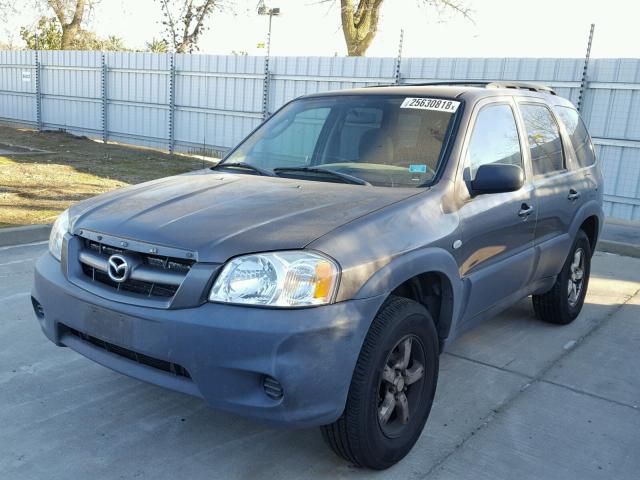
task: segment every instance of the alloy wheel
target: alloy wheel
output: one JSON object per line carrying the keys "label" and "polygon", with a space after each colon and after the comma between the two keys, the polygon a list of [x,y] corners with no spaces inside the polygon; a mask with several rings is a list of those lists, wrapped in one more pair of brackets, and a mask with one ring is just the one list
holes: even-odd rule
{"label": "alloy wheel", "polygon": [[570,265],[568,285],[568,301],[570,306],[573,307],[578,303],[583,288],[584,280],[584,260],[585,254],[583,248],[578,248],[574,253],[573,259]]}
{"label": "alloy wheel", "polygon": [[387,437],[392,438],[399,436],[403,430],[410,422],[412,413],[416,410],[422,399],[423,392],[425,355],[424,348],[418,338],[412,334],[402,338],[389,353],[382,372],[379,384],[378,415],[378,422],[382,431]]}

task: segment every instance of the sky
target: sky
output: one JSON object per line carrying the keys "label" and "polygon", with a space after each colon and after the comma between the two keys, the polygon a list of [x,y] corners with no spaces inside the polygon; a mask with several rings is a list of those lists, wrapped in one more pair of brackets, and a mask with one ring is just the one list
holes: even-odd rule
{"label": "sky", "polygon": [[[385,0],[378,33],[366,56],[393,57],[397,56],[400,30],[404,29],[403,57],[581,57],[585,55],[589,29],[592,22],[596,25],[591,57],[640,57],[640,1],[629,0],[466,0],[473,11],[474,23],[452,14],[439,15],[432,7],[418,7],[420,0]],[[282,16],[273,18],[272,55],[319,56],[346,55],[340,23],[339,1],[319,4],[317,0],[267,0],[267,6],[281,8]],[[144,48],[145,42],[162,36],[161,15],[158,2],[153,0],[100,0],[88,27],[102,36],[115,35],[123,38],[129,47]],[[268,18],[256,15],[257,0],[237,0],[234,11],[215,12],[209,23],[211,28],[201,37],[200,53],[229,54],[233,51],[245,51],[252,55],[265,53],[256,46],[266,39]],[[34,21],[31,9],[25,8],[18,16],[11,18],[5,26],[4,38],[11,34],[17,42],[19,27]]]}

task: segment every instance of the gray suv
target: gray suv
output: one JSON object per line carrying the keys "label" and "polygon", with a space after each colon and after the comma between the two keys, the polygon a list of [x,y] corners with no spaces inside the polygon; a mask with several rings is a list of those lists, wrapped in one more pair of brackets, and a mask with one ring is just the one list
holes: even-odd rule
{"label": "gray suv", "polygon": [[58,217],[51,234],[49,252],[38,260],[32,294],[35,312],[46,337],[114,370],[151,383],[203,398],[210,406],[266,421],[296,427],[319,426],[329,447],[357,466],[383,470],[404,457],[420,436],[432,406],[438,375],[440,352],[463,331],[530,295],[536,315],[548,323],[567,324],[579,315],[588,285],[591,259],[603,221],[602,178],[589,135],[574,106],[548,88],[526,83],[492,83],[363,88],[305,96],[285,105],[212,168],[132,186],[79,203]]}

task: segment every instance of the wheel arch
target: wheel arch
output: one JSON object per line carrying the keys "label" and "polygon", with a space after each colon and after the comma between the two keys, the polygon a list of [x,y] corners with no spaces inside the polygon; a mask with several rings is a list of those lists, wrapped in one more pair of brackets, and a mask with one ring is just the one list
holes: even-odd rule
{"label": "wheel arch", "polygon": [[589,240],[592,255],[595,250],[598,238],[599,232],[599,227],[600,219],[595,215],[591,215],[584,220],[580,226],[580,229],[585,232]]}
{"label": "wheel arch", "polygon": [[601,204],[594,200],[584,204],[575,215],[569,231],[572,239],[574,239],[577,234],[578,230],[583,230],[589,239],[592,254],[593,254],[602,228],[604,215]]}
{"label": "wheel arch", "polygon": [[434,320],[441,346],[449,335],[455,322],[458,317],[463,297],[463,284],[459,276],[457,263],[450,253],[440,248],[427,248],[397,257],[374,273],[358,292],[354,298],[364,298],[383,294],[399,296],[411,299],[420,303],[428,309]]}
{"label": "wheel arch", "polygon": [[419,274],[408,279],[393,290],[390,295],[406,298],[417,302],[425,306],[433,318],[441,346],[444,341],[448,336],[450,331],[453,318],[453,310],[454,304],[453,287],[448,277],[441,272],[430,271]]}

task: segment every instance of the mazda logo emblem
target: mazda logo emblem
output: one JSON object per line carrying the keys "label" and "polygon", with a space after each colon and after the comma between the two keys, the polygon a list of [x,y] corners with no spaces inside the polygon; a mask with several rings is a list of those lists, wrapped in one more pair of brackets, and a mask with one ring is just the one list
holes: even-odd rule
{"label": "mazda logo emblem", "polygon": [[111,280],[118,283],[122,283],[128,279],[130,272],[130,266],[126,259],[122,255],[114,254],[108,260],[108,269],[107,273]]}

